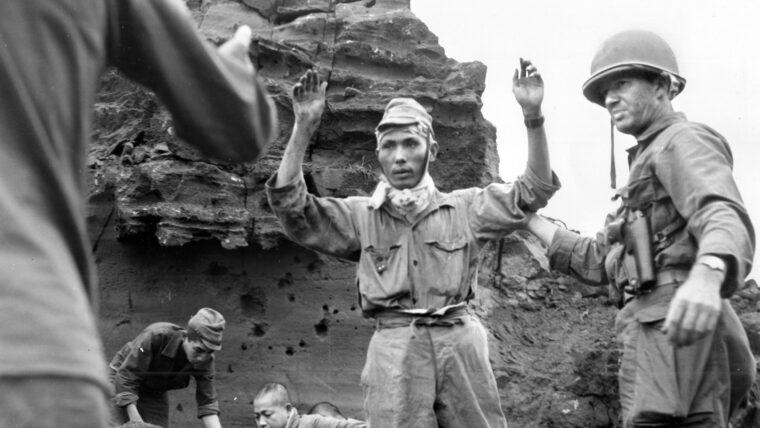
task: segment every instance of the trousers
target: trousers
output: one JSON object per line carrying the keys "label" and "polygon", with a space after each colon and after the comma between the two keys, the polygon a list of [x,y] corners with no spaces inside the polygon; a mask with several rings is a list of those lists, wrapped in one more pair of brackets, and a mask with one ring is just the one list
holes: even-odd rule
{"label": "trousers", "polygon": [[489,361],[486,330],[474,315],[465,314],[455,320],[430,324],[411,322],[401,326],[383,327],[383,323],[378,323],[369,345],[366,362],[361,377],[365,396],[364,406],[369,426],[376,428],[432,428],[436,427],[507,428],[507,423],[501,408],[496,381]]}
{"label": "trousers", "polygon": [[660,331],[677,285],[656,288],[650,295],[630,301],[617,315],[616,324],[619,339],[623,346],[623,354],[619,376],[621,406],[624,428],[676,427],[685,428],[727,428],[732,413],[747,395],[755,379],[756,367],[746,334],[735,312],[727,300],[723,300],[721,313],[716,329],[706,337],[689,346],[676,348],[669,343],[665,334]]}

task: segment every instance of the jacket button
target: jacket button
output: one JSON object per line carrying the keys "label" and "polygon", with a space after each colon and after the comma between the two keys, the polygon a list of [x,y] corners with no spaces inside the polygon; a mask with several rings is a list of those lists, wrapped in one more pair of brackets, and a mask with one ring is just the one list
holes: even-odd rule
{"label": "jacket button", "polygon": [[413,263],[414,266],[417,266],[418,265],[418,261],[416,260],[414,260]]}

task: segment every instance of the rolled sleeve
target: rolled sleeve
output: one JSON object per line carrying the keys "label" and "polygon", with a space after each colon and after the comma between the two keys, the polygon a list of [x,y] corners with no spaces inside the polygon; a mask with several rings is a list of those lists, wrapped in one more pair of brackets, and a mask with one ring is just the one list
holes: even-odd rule
{"label": "rolled sleeve", "polygon": [[305,182],[302,175],[300,175],[284,185],[280,187],[274,187],[277,177],[275,173],[265,184],[265,188],[270,206],[278,217],[283,216],[288,212],[303,211],[306,203],[306,196],[307,192]]}
{"label": "rolled sleeve", "polygon": [[581,238],[579,235],[564,229],[557,229],[554,235],[548,250],[549,261],[552,268],[562,273],[569,274],[572,255],[576,244]]}
{"label": "rolled sleeve", "polygon": [[608,283],[608,278],[605,269],[606,252],[607,248],[602,242],[600,233],[597,238],[583,237],[576,233],[559,228],[554,235],[548,251],[550,266],[559,272],[571,275],[576,278],[590,284],[599,285]]}
{"label": "rolled sleeve", "polygon": [[136,403],[139,398],[136,394],[129,392],[120,392],[122,393],[117,393],[114,397],[113,401],[116,406],[121,407],[125,407],[132,403]]}
{"label": "rolled sleeve", "polygon": [[219,415],[220,411],[218,401],[215,401],[201,405],[201,404],[198,405],[197,416],[199,419],[210,415]]}
{"label": "rolled sleeve", "polygon": [[553,183],[548,183],[540,179],[529,168],[524,175],[519,177],[512,183],[493,183],[483,188],[472,192],[468,204],[469,216],[473,233],[477,238],[487,240],[499,239],[504,235],[524,226],[526,212],[533,212],[545,206],[550,198],[560,187],[559,180],[553,172]]}
{"label": "rolled sleeve", "polygon": [[547,205],[549,199],[562,187],[558,177],[554,171],[552,171],[552,182],[550,183],[543,180],[531,169],[527,168],[524,175],[518,178],[517,183],[524,184],[517,186],[519,193],[521,204],[528,211],[535,212]]}

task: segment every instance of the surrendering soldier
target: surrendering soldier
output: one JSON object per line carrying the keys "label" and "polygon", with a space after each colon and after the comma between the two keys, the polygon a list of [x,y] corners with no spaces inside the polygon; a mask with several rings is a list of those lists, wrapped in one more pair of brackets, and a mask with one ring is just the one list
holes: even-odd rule
{"label": "surrendering soldier", "polygon": [[479,320],[468,311],[467,302],[474,296],[479,255],[485,244],[524,226],[527,214],[542,208],[560,185],[551,171],[541,109],[543,90],[542,78],[530,61],[522,61],[513,78],[513,94],[523,110],[528,137],[529,153],[525,174],[510,184],[493,183],[483,188],[472,188],[440,193],[427,170],[438,154],[440,144],[435,140],[432,117],[421,104],[410,98],[390,99],[376,131],[376,153],[382,172],[381,180],[371,197],[334,198],[313,196],[306,190],[301,163],[311,136],[317,130],[325,104],[326,82],[321,83],[316,71],[308,71],[293,88],[294,128],[278,171],[266,184],[270,204],[290,238],[311,250],[358,262],[357,284],[362,314],[375,319],[375,330],[370,343],[362,376],[368,422],[371,427],[434,427],[441,426],[506,427],[507,423],[503,413],[493,372],[489,361],[486,332]]}

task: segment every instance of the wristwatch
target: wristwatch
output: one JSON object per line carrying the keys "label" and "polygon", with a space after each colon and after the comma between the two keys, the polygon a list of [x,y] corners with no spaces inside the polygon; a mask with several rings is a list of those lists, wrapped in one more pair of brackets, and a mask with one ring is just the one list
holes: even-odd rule
{"label": "wristwatch", "polygon": [[543,115],[540,115],[540,116],[528,119],[524,119],[525,126],[529,129],[532,129],[537,128],[543,126],[544,122],[545,119]]}
{"label": "wristwatch", "polygon": [[703,255],[698,258],[697,263],[701,264],[707,267],[711,270],[719,271],[725,275],[726,269],[726,264],[723,259],[717,256],[711,255]]}

